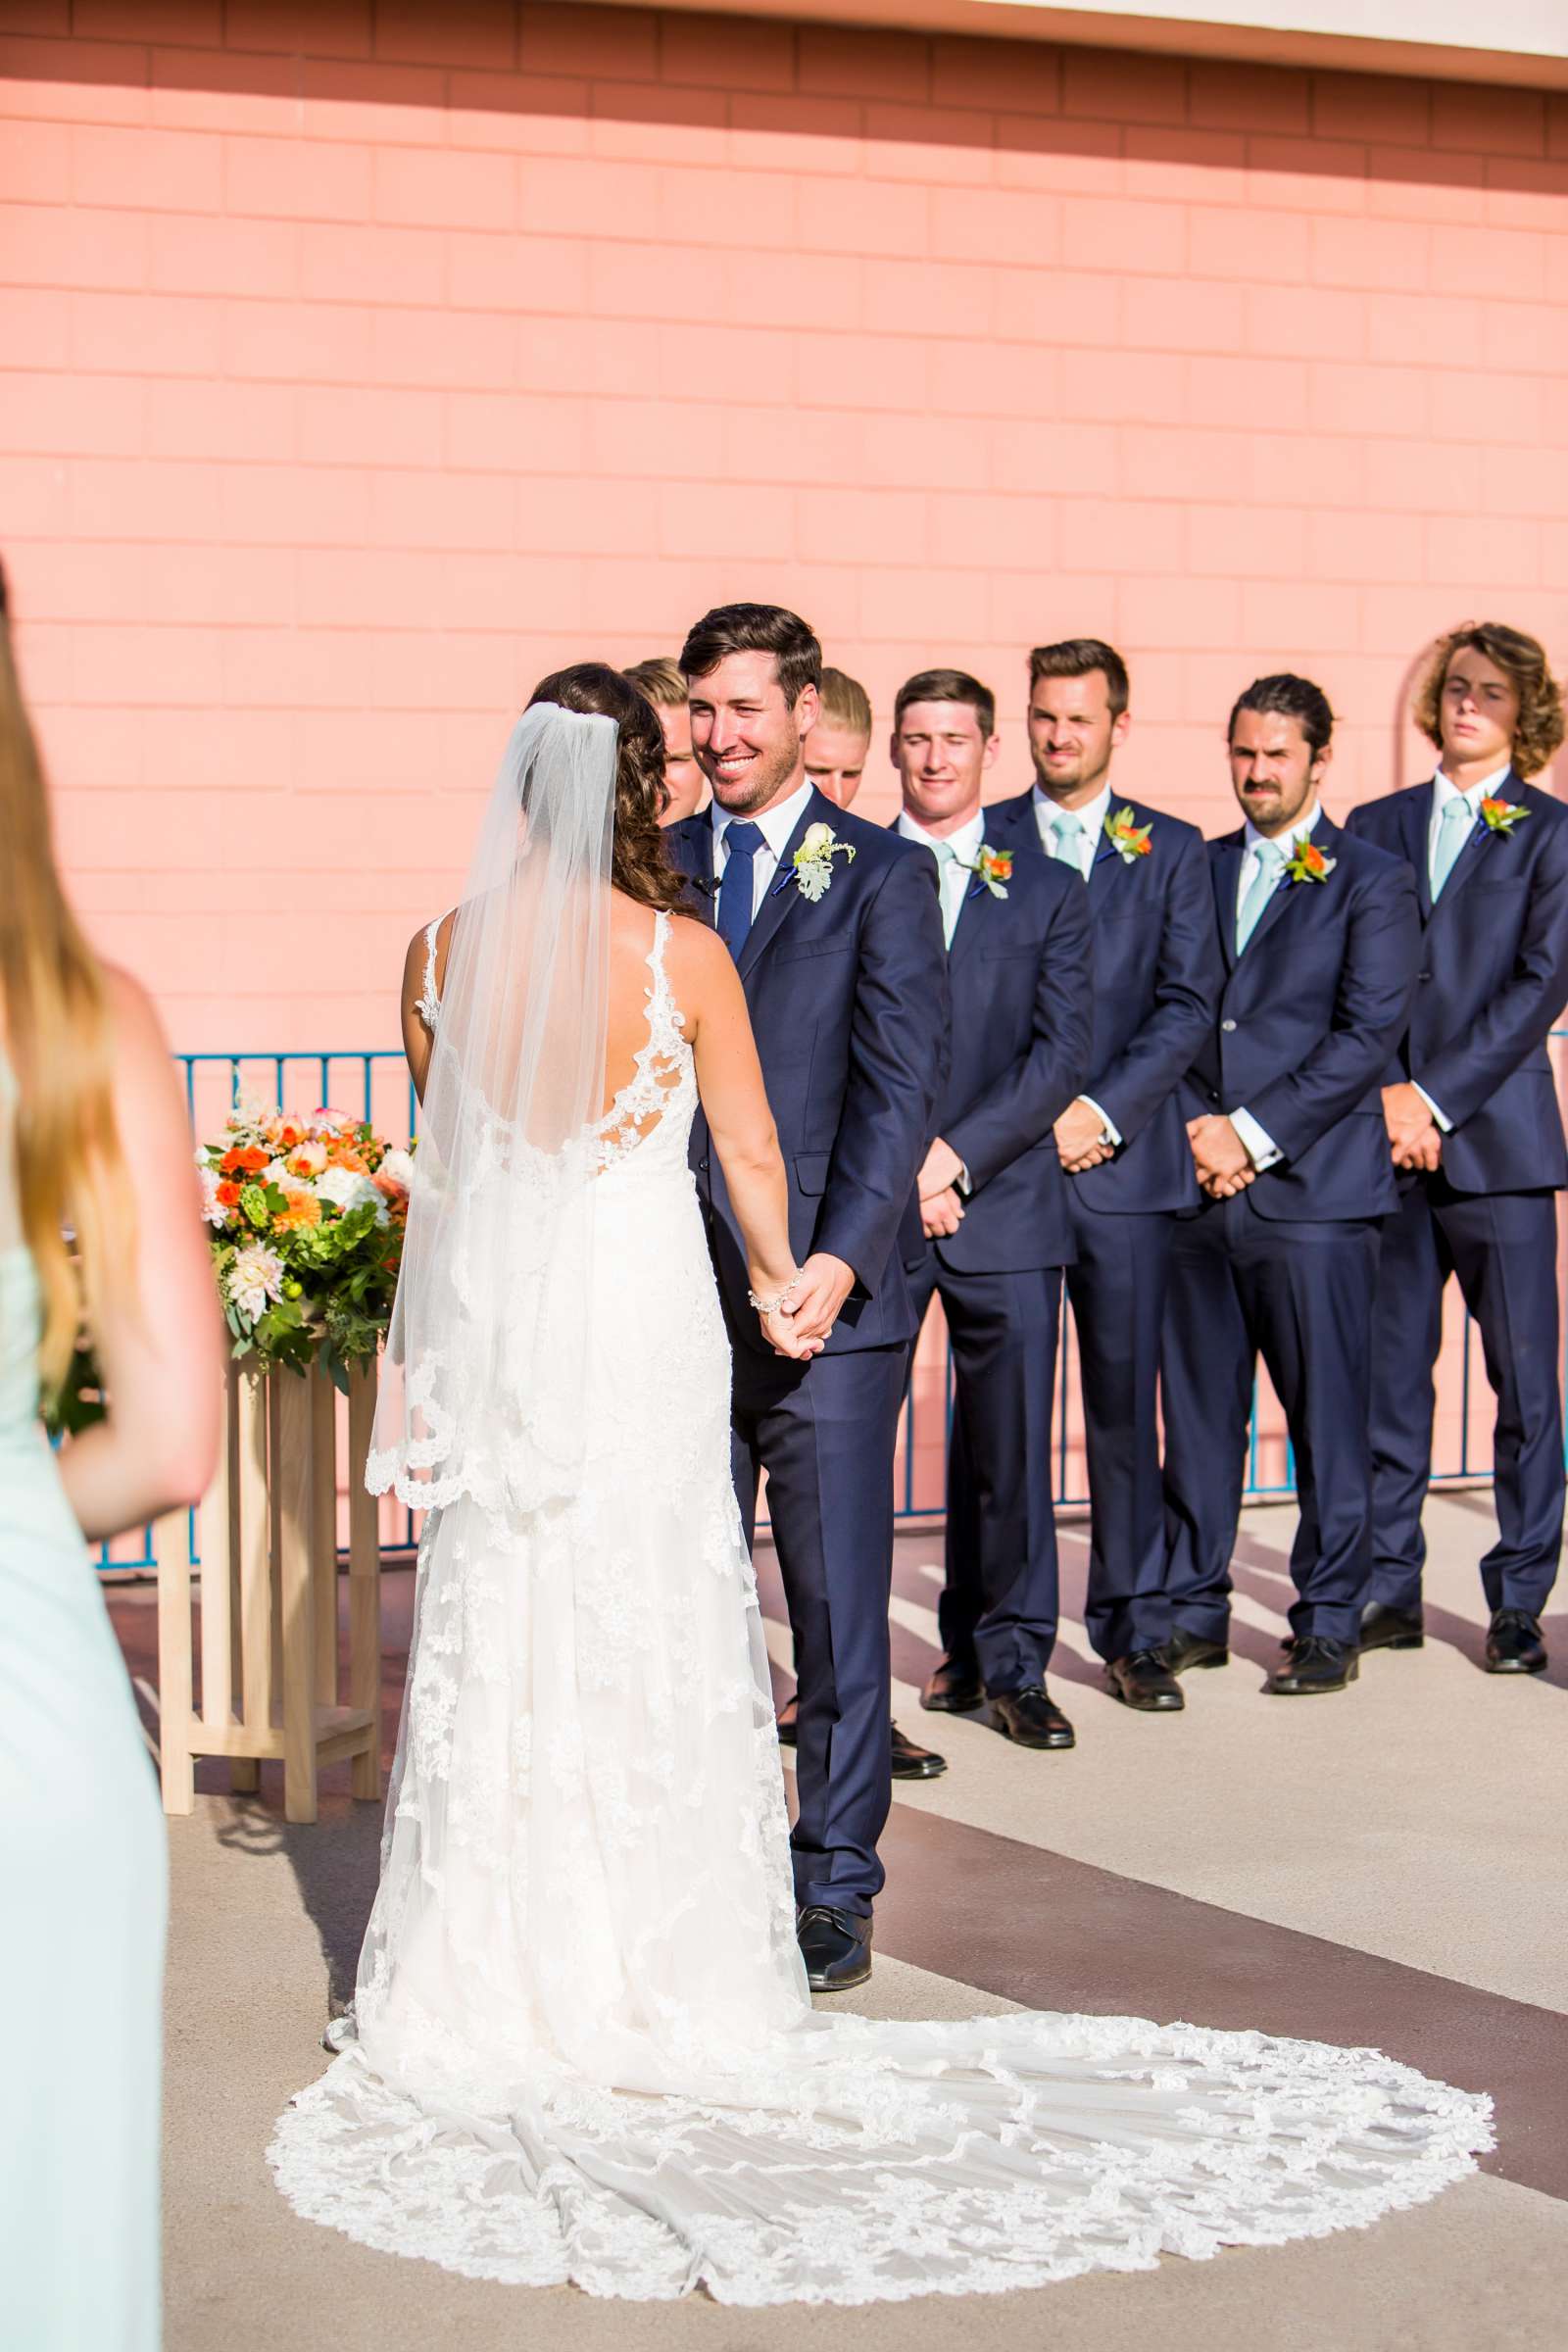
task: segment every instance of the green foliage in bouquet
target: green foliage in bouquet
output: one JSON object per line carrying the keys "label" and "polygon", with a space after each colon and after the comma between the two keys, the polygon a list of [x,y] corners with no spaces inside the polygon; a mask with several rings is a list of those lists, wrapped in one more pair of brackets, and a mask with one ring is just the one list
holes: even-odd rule
{"label": "green foliage in bouquet", "polygon": [[346,1387],[347,1367],[374,1356],[389,1323],[402,1250],[413,1166],[411,1152],[393,1149],[367,1124],[326,1109],[296,1118],[246,1105],[228,1120],[223,1141],[200,1147],[197,1156],[220,1294],[236,1359],[255,1357],[302,1373],[318,1359],[339,1388]]}

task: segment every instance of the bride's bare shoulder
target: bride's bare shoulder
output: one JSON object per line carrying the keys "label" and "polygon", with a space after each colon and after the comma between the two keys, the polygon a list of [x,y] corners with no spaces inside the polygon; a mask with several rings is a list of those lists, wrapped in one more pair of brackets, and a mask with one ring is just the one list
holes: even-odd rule
{"label": "bride's bare shoulder", "polygon": [[671,915],[666,957],[672,980],[677,981],[683,975],[700,984],[713,975],[732,973],[734,968],[730,952],[712,928],[700,917],[678,910]]}

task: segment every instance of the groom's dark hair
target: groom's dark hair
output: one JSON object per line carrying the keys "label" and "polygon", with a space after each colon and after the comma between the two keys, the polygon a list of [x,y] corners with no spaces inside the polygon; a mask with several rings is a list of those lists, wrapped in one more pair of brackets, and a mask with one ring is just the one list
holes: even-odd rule
{"label": "groom's dark hair", "polygon": [[787,703],[793,709],[805,685],[820,687],[822,668],[821,645],[807,623],[790,610],[760,604],[738,603],[710,610],[689,631],[678,662],[687,680],[708,675],[727,656],[741,651],[770,654]]}

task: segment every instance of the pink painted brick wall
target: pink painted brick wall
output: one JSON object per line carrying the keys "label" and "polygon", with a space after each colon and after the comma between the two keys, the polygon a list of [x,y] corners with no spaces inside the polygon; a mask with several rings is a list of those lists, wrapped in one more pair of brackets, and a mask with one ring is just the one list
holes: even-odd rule
{"label": "pink painted brick wall", "polygon": [[[1132,659],[1137,727],[1119,771],[1129,787],[1213,825],[1228,814],[1216,734],[1232,692],[1261,667],[1310,666],[1345,714],[1337,794],[1345,803],[1419,768],[1398,712],[1413,653],[1455,615],[1493,608],[1568,647],[1561,543],[1568,518],[1568,103],[1560,98],[1000,43],[493,0],[336,0],[309,7],[0,0],[0,523],[74,888],[98,941],[155,986],[181,1047],[389,1044],[403,942],[447,897],[510,713],[543,668],[590,652],[624,660],[669,646],[708,602],[743,594],[798,604],[886,714],[901,675],[935,659],[970,665],[1002,693],[1007,790],[1024,783],[1022,649],[1069,630],[1107,633]],[[890,810],[891,779],[875,754],[865,806]]]}

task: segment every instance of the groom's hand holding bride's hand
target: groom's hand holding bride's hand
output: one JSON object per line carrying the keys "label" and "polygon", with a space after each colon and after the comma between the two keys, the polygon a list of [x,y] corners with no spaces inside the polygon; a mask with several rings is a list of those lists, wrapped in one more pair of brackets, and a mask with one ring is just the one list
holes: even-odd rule
{"label": "groom's hand holding bride's hand", "polygon": [[826,1252],[811,1253],[801,1271],[799,1286],[791,1301],[791,1320],[797,1337],[821,1343],[827,1339],[856,1281],[855,1269],[841,1258]]}

